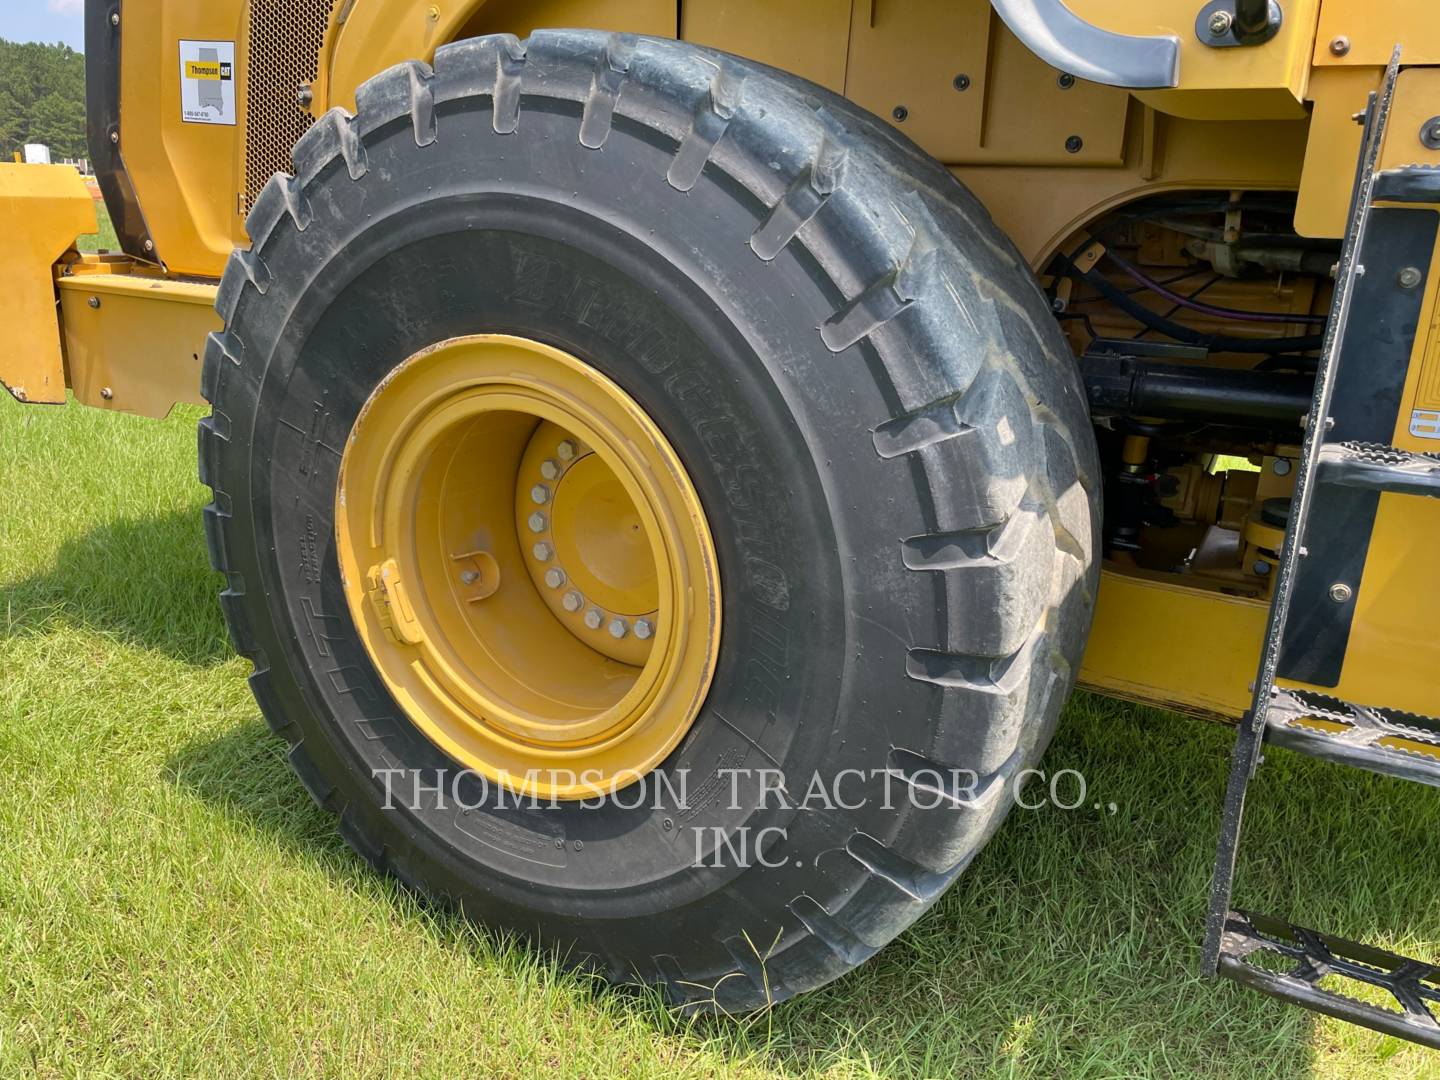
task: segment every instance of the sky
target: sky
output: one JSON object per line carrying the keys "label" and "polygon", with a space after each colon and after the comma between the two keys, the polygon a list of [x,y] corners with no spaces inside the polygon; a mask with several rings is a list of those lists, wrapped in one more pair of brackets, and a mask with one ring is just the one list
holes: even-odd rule
{"label": "sky", "polygon": [[0,38],[18,42],[35,41],[48,43],[63,42],[78,51],[83,51],[83,0],[0,0]]}

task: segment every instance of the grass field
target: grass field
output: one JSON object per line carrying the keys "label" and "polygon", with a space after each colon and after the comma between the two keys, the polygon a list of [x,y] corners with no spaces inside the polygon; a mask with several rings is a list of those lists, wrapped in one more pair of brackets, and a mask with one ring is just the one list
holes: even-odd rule
{"label": "grass field", "polygon": [[77,241],[77,249],[83,252],[108,251],[118,251],[120,247],[115,230],[103,203],[96,199],[97,232],[80,236]]}
{"label": "grass field", "polygon": [[[0,1076],[167,1077],[263,1075],[494,1077],[859,1077],[1440,1076],[1440,1056],[1196,977],[1199,932],[1231,732],[1220,726],[1083,696],[1071,703],[1045,767],[1080,769],[1102,809],[1019,811],[935,910],[867,966],[824,990],[744,1021],[677,1018],[649,996],[613,991],[560,970],[543,956],[427,909],[351,855],[287,769],[283,749],[259,720],[245,683],[249,665],[229,652],[204,555],[194,458],[196,409],[153,423],[71,407],[19,406],[0,393],[0,454],[6,482],[0,512],[0,1050]],[[1432,959],[1440,953],[1440,840],[1435,793],[1274,752],[1254,785],[1239,890],[1242,903]]]}

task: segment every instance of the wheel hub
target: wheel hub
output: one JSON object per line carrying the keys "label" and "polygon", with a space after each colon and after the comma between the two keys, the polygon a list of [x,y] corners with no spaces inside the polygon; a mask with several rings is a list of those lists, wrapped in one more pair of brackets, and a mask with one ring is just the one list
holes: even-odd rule
{"label": "wheel hub", "polygon": [[380,676],[411,722],[460,764],[515,790],[550,798],[582,798],[634,783],[663,759],[690,727],[709,686],[718,647],[720,595],[713,543],[694,489],[664,435],[622,389],[574,356],[527,339],[484,334],[443,342],[408,359],[377,387],[359,414],[344,453],[337,496],[337,552],[351,615]]}
{"label": "wheel hub", "polygon": [[554,423],[541,422],[526,449],[516,490],[517,531],[532,538],[523,548],[528,571],[547,604],[570,632],[594,649],[624,663],[643,664],[651,651],[658,620],[659,582],[643,519],[615,471],[587,445],[579,444]]}

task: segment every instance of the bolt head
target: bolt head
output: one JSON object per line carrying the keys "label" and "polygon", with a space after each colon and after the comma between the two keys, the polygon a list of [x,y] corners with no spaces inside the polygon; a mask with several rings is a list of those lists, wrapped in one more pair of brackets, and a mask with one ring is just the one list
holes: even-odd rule
{"label": "bolt head", "polygon": [[113,12],[110,16],[110,24],[113,26],[118,26],[120,21],[119,12]]}
{"label": "bolt head", "polygon": [[558,568],[552,567],[545,572],[544,579],[547,586],[553,589],[557,589],[564,585],[566,580],[564,572]]}
{"label": "bolt head", "polygon": [[466,570],[461,574],[461,582],[467,585],[471,585],[475,583],[479,580],[480,576],[479,572],[472,569]]}
{"label": "bolt head", "polygon": [[154,247],[153,241],[147,238],[143,243],[142,247],[147,252],[153,251]]}
{"label": "bolt head", "polygon": [[1419,285],[1423,277],[1421,270],[1413,266],[1408,266],[1401,269],[1397,274],[1397,282],[1403,289],[1412,289]]}
{"label": "bolt head", "polygon": [[546,459],[540,463],[540,472],[543,478],[548,481],[554,481],[560,474],[560,465],[553,459]]}
{"label": "bolt head", "polygon": [[892,117],[897,122],[904,122],[908,116],[908,108],[903,105],[897,105],[892,110]]}
{"label": "bolt head", "polygon": [[1328,591],[1329,596],[1332,601],[1336,603],[1345,603],[1349,601],[1353,594],[1352,588],[1347,584],[1338,582],[1331,585]]}
{"label": "bolt head", "polygon": [[296,99],[298,105],[303,108],[307,108],[312,104],[314,95],[311,87],[307,84],[302,84],[297,88]]}
{"label": "bolt head", "polygon": [[1065,150],[1069,153],[1078,153],[1083,147],[1083,139],[1078,135],[1070,135],[1065,142]]}
{"label": "bolt head", "polygon": [[557,447],[556,453],[558,458],[563,461],[569,461],[575,457],[577,450],[575,443],[570,440],[563,440]]}
{"label": "bolt head", "polygon": [[573,612],[578,611],[584,602],[583,598],[579,592],[571,590],[564,595],[562,599],[562,607],[568,612]]}
{"label": "bolt head", "polygon": [[1060,89],[1065,90],[1072,88],[1075,84],[1075,77],[1071,74],[1067,72],[1060,74],[1057,78],[1057,85]]}
{"label": "bolt head", "polygon": [[102,388],[100,392],[102,399],[107,400],[113,399],[113,389],[107,386]]}
{"label": "bolt head", "polygon": [[119,140],[119,131],[111,131],[110,136],[110,141],[114,144],[118,144]]}
{"label": "bolt head", "polygon": [[97,309],[101,306],[101,302],[98,296],[90,296],[88,299],[88,305],[92,308]]}
{"label": "bolt head", "polygon": [[1277,458],[1273,465],[1273,471],[1275,475],[1282,476],[1288,475],[1292,469],[1292,465],[1290,461],[1284,458]]}
{"label": "bolt head", "polygon": [[1264,577],[1269,575],[1271,571],[1271,564],[1264,560],[1256,560],[1252,567],[1253,572],[1258,576]]}
{"label": "bolt head", "polygon": [[1421,142],[1427,149],[1440,150],[1440,116],[1435,116],[1426,121],[1421,127],[1419,138]]}
{"label": "bolt head", "polygon": [[971,79],[968,74],[956,74],[952,82],[952,84],[955,90],[961,92],[967,91],[971,84]]}
{"label": "bolt head", "polygon": [[538,505],[543,505],[550,499],[550,490],[546,485],[538,484],[531,488],[530,497],[532,502]]}
{"label": "bolt head", "polygon": [[1344,35],[1338,35],[1329,42],[1329,50],[1331,54],[1337,57],[1345,56],[1350,51],[1351,45],[1350,39]]}
{"label": "bolt head", "polygon": [[1230,12],[1221,10],[1213,13],[1210,17],[1208,23],[1208,29],[1212,36],[1221,37],[1229,31],[1234,17]]}
{"label": "bolt head", "polygon": [[634,633],[636,638],[640,640],[647,640],[654,634],[654,628],[652,623],[646,619],[638,619],[634,626]]}
{"label": "bolt head", "polygon": [[542,541],[534,544],[532,548],[532,553],[535,559],[542,562],[548,562],[554,555],[554,550],[551,544],[547,542]]}
{"label": "bolt head", "polygon": [[592,629],[597,629],[602,625],[603,617],[599,609],[592,608],[587,610],[583,617],[583,621],[587,628]]}
{"label": "bolt head", "polygon": [[617,640],[622,639],[626,636],[629,628],[625,620],[620,618],[615,618],[608,624],[608,630],[611,636]]}
{"label": "bolt head", "polygon": [[547,520],[545,515],[536,511],[528,516],[527,523],[527,527],[534,533],[540,533],[544,532],[547,526]]}

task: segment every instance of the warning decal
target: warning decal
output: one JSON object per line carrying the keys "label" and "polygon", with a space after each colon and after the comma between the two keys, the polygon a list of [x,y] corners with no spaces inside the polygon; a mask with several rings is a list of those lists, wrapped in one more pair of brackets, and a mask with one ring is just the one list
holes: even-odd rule
{"label": "warning decal", "polygon": [[183,41],[179,43],[180,57],[182,121],[192,123],[236,125],[236,103],[234,69],[235,43],[231,41]]}

